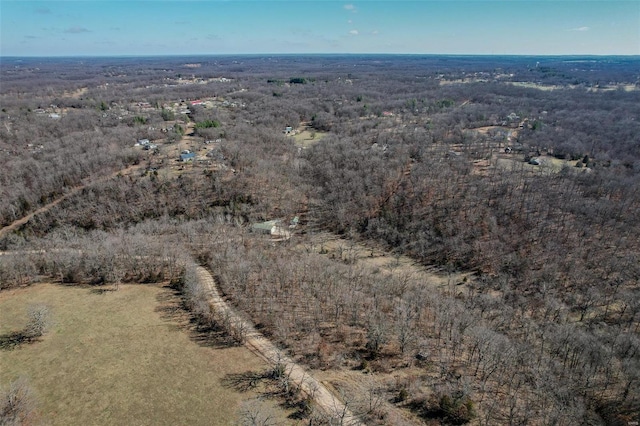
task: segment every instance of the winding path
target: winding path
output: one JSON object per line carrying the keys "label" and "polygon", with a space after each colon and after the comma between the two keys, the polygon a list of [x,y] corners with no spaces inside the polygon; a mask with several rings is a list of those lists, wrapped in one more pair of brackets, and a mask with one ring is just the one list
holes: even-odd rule
{"label": "winding path", "polygon": [[[282,364],[291,383],[297,385],[307,395],[313,399],[316,405],[332,419],[332,424],[337,424],[345,426],[360,426],[364,425],[351,411],[348,406],[332,393],[324,384],[313,377],[300,365],[296,363],[262,334],[258,332],[250,321],[244,319],[228,304],[224,300],[217,289],[212,275],[205,268],[198,266],[196,270],[198,281],[206,291],[210,303],[217,312],[230,319],[234,327],[240,328],[245,331],[245,346],[254,353],[271,365]],[[114,172],[110,174],[72,188],[58,198],[8,225],[0,229],[0,238],[4,236],[25,224],[35,216],[47,211],[66,199],[76,194],[89,185],[110,179],[119,174],[126,174],[141,168],[143,164],[137,164]],[[186,135],[182,138],[181,143],[188,141]],[[9,252],[0,252],[1,256]]]}
{"label": "winding path", "polygon": [[[28,214],[16,220],[10,224],[0,228],[0,238],[1,238],[30,221],[33,217],[49,210],[66,199],[78,193],[85,188],[96,183],[103,182],[113,178],[119,175],[127,175],[146,166],[145,161],[141,160],[139,164],[130,165],[122,169],[116,170],[109,174],[94,179],[88,178],[86,182],[74,187],[68,188],[66,192],[54,200],[42,206]],[[190,147],[194,140],[192,136],[188,136],[194,131],[194,123],[187,123],[185,132],[180,141],[178,147]]]}
{"label": "winding path", "polygon": [[109,174],[87,182],[83,184],[70,188],[67,192],[49,203],[42,206],[21,218],[4,227],[0,228],[0,238],[17,229],[31,220],[35,216],[47,211],[66,199],[78,193],[85,188],[93,184],[109,180],[120,174],[125,175],[144,167],[142,163],[135,165],[131,165],[123,169],[117,170]]}
{"label": "winding path", "polygon": [[251,323],[243,318],[229,305],[225,302],[216,287],[213,277],[205,268],[198,266],[196,270],[198,281],[206,291],[209,298],[209,302],[215,310],[230,319],[234,327],[242,327],[246,332],[244,345],[271,365],[282,364],[291,382],[299,386],[303,392],[312,398],[318,406],[335,421],[339,421],[339,425],[352,426],[363,425],[344,403],[337,398],[324,384],[313,377],[301,366],[295,362],[263,335],[255,329]]}

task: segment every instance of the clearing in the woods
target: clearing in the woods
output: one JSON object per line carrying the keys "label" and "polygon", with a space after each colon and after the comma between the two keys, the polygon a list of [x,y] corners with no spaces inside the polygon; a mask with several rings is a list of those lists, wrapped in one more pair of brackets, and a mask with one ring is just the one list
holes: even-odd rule
{"label": "clearing in the woods", "polygon": [[[240,392],[227,384],[229,376],[267,368],[266,364],[244,347],[229,347],[194,329],[173,290],[165,287],[153,285],[121,285],[117,291],[102,291],[85,287],[71,287],[49,284],[41,284],[0,293],[0,338],[21,330],[27,322],[27,309],[32,304],[44,304],[50,309],[51,329],[38,341],[11,348],[0,348],[0,383],[7,383],[20,377],[26,379],[34,395],[38,417],[53,425],[84,424],[192,424],[223,425],[238,424],[243,402],[258,396],[253,390]],[[286,412],[276,407],[276,400],[260,402],[278,417],[280,424],[287,424]]]}

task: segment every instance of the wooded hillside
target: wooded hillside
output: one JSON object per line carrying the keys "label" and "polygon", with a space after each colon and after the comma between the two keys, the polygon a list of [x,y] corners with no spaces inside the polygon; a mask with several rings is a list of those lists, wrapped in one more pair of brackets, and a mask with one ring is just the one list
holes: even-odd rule
{"label": "wooded hillside", "polygon": [[[47,278],[66,283],[112,284],[120,282],[179,281],[187,258],[209,267],[229,299],[266,333],[313,369],[368,371],[379,379],[375,394],[385,403],[361,412],[368,424],[386,424],[397,408],[412,422],[456,424],[626,424],[640,419],[640,79],[638,58],[611,58],[578,64],[561,58],[379,56],[279,57],[277,62],[255,57],[95,59],[79,65],[75,60],[33,59],[0,62],[0,169],[0,251],[0,290]],[[355,246],[413,260],[412,271],[430,271],[441,280],[414,273],[400,273],[398,267],[372,267],[358,260],[367,256]],[[276,243],[249,230],[252,224],[279,218],[287,229],[295,216],[300,219],[290,240]],[[329,241],[341,237],[340,249],[328,249]],[[195,153],[191,161],[180,160],[184,153]],[[15,223],[33,213],[25,224]]]}

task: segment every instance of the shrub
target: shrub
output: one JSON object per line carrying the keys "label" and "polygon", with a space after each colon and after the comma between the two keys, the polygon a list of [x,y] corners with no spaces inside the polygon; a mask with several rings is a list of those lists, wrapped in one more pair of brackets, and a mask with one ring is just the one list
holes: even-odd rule
{"label": "shrub", "polygon": [[436,411],[439,412],[439,416],[443,418],[448,423],[458,425],[468,424],[475,416],[474,405],[468,395],[464,395],[456,391],[455,393],[442,395],[439,400],[438,406]]}
{"label": "shrub", "polygon": [[135,116],[133,120],[134,124],[141,125],[142,125],[146,124],[148,120],[144,117],[140,116]]}
{"label": "shrub", "polygon": [[402,402],[406,401],[409,397],[409,393],[407,389],[406,388],[402,388],[398,393],[398,394],[395,399],[395,402]]}
{"label": "shrub", "polygon": [[217,128],[221,125],[219,121],[215,120],[205,120],[200,122],[196,123],[194,127],[197,129],[212,128]]}
{"label": "shrub", "polygon": [[173,111],[163,108],[161,112],[161,116],[164,121],[170,121],[175,120],[175,114]]}
{"label": "shrub", "polygon": [[429,398],[430,399],[416,398],[410,404],[411,407],[419,411],[421,416],[426,419],[436,419],[442,424],[460,425],[467,424],[476,417],[474,404],[470,397],[464,392],[460,390],[443,389]]}

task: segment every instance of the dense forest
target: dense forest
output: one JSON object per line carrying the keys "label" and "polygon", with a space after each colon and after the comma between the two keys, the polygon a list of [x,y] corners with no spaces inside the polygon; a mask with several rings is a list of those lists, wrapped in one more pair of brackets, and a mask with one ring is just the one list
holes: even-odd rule
{"label": "dense forest", "polygon": [[[0,64],[0,169],[0,290],[44,280],[90,285],[166,281],[186,288],[191,264],[209,267],[226,297],[269,336],[312,369],[361,370],[380,378],[375,392],[385,404],[360,411],[367,424],[399,423],[395,409],[424,424],[628,424],[640,418],[640,61],[637,57],[295,56],[34,59],[5,57]],[[356,245],[411,259],[415,269],[433,271],[448,283],[440,286],[421,275],[362,265],[354,254]],[[273,219],[291,224],[292,238],[277,242],[251,231],[252,224]],[[340,251],[328,254],[328,241],[340,238]],[[193,161],[179,161],[193,151]]]}

